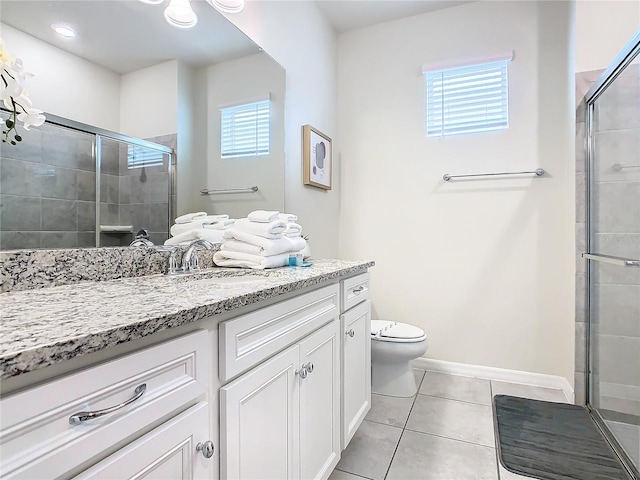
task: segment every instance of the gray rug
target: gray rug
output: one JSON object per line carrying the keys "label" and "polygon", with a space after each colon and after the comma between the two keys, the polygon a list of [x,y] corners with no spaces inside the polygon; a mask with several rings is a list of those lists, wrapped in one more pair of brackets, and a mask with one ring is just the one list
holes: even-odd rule
{"label": "gray rug", "polygon": [[518,474],[546,480],[625,480],[629,478],[613,451],[600,432],[585,408],[574,405],[541,401],[503,395],[495,395],[494,400],[494,415],[498,448],[498,455],[501,463],[508,471]]}

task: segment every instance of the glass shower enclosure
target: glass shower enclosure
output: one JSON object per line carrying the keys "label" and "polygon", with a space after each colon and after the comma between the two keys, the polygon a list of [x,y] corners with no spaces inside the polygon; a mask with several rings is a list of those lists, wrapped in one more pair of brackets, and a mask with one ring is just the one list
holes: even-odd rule
{"label": "glass shower enclosure", "polygon": [[[2,144],[0,151],[0,250],[43,248],[75,248],[109,246],[128,246],[139,231],[144,230],[154,244],[162,244],[169,236],[169,228],[175,207],[174,182],[174,150],[169,146],[161,144],[159,139],[171,144],[169,136],[155,138],[151,141],[131,137],[48,114],[47,121],[42,126],[23,133],[23,140],[16,145]],[[7,119],[7,111],[1,111],[0,115]]]}
{"label": "glass shower enclosure", "polygon": [[586,96],[587,148],[587,252],[582,256],[588,259],[587,280],[588,316],[587,349],[588,353],[587,404],[595,420],[631,473],[639,477],[640,461],[640,55],[640,30]]}

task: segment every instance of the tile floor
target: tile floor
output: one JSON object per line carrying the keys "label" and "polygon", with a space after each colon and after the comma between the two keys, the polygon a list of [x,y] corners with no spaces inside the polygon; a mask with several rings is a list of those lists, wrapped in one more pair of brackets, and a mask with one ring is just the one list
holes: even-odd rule
{"label": "tile floor", "polygon": [[567,402],[562,390],[508,383],[415,370],[419,393],[414,398],[398,398],[372,394],[372,407],[365,420],[350,443],[329,480],[476,480],[512,480],[529,478],[509,473],[499,463],[496,456],[492,407],[492,395],[505,394],[543,400]]}

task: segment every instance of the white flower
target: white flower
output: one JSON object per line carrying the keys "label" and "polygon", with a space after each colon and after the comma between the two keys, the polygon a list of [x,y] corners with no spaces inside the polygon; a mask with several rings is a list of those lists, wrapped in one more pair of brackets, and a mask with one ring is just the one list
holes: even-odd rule
{"label": "white flower", "polygon": [[6,125],[7,128],[2,131],[3,135],[2,141],[14,144],[22,140],[16,129],[17,120],[22,122],[25,130],[29,130],[31,126],[39,126],[44,123],[45,117],[42,111],[32,108],[32,103],[25,89],[26,80],[34,75],[24,70],[22,60],[14,56],[5,49],[4,43],[0,37],[0,99],[4,105],[10,112],[8,120],[0,119],[0,125]]}

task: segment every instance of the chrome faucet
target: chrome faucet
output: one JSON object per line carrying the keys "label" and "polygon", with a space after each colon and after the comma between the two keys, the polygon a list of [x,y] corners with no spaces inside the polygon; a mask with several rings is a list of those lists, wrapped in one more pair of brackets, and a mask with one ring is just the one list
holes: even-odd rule
{"label": "chrome faucet", "polygon": [[212,250],[214,247],[213,243],[206,240],[195,240],[189,244],[186,250],[182,256],[181,269],[182,273],[186,273],[199,270],[198,259],[196,252],[198,250]]}
{"label": "chrome faucet", "polygon": [[[174,275],[180,273],[196,272],[201,269],[198,263],[198,257],[196,253],[197,250],[213,250],[213,243],[207,240],[195,240],[190,243],[183,254],[181,248],[171,248],[171,255],[169,258],[169,268],[166,273],[169,275]],[[179,262],[180,255],[182,255],[182,260]]]}
{"label": "chrome faucet", "polygon": [[132,247],[151,247],[155,244],[149,240],[149,235],[146,229],[140,229],[137,233],[134,239],[129,246]]}

